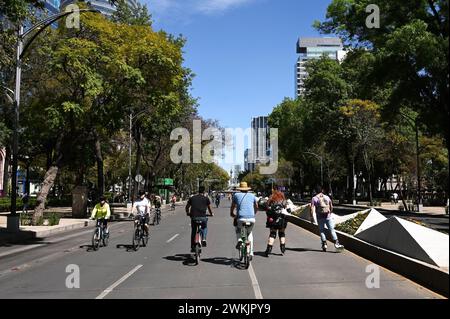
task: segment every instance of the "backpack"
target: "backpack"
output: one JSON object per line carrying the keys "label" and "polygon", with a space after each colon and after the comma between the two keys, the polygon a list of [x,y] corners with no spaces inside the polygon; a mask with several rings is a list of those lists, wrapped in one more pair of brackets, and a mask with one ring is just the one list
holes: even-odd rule
{"label": "backpack", "polygon": [[330,209],[329,202],[326,200],[324,195],[322,194],[321,193],[318,197],[319,201],[319,205],[317,208],[319,214],[328,214],[330,213]]}
{"label": "backpack", "polygon": [[281,204],[272,204],[267,211],[267,218],[266,227],[271,228],[275,227],[279,227],[282,225],[283,221],[283,217],[282,213],[283,207]]}

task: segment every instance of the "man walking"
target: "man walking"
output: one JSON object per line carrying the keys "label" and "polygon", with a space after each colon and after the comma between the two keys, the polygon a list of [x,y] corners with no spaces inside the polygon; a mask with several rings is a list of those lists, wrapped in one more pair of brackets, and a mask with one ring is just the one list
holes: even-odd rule
{"label": "man walking", "polygon": [[314,222],[314,214],[316,214],[318,224],[322,243],[322,250],[325,252],[327,249],[327,241],[325,233],[325,225],[326,225],[331,234],[332,238],[335,243],[335,248],[339,251],[344,249],[344,246],[339,243],[336,233],[334,229],[334,224],[331,215],[333,208],[331,198],[324,194],[323,189],[320,185],[316,189],[316,196],[314,196],[311,202],[311,221]]}

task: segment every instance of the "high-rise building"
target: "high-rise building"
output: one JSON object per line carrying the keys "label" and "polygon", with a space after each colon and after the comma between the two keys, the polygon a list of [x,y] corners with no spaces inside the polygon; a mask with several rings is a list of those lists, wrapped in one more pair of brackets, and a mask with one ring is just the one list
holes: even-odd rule
{"label": "high-rise building", "polygon": [[49,15],[55,14],[59,13],[61,1],[59,0],[45,0],[44,8],[48,11]]}
{"label": "high-rise building", "polygon": [[340,62],[345,58],[346,52],[343,47],[342,42],[340,38],[325,37],[323,38],[300,38],[297,43],[297,52],[299,55],[295,68],[295,96],[298,97],[304,93],[304,81],[307,76],[307,74],[305,66],[306,62],[312,59],[317,59],[324,55]]}
{"label": "high-rise building", "polygon": [[268,162],[270,154],[270,140],[269,135],[268,116],[260,116],[252,118],[251,127],[251,148],[245,150],[244,155],[244,169],[247,171],[253,172],[258,164],[265,164]]}
{"label": "high-rise building", "polygon": [[[113,4],[108,0],[90,0],[86,1],[81,1],[87,3],[94,9],[98,10],[103,14],[107,16],[111,16],[116,10],[116,6]],[[61,0],[61,8],[74,3],[79,2],[78,0]],[[132,7],[136,7],[137,5],[137,1],[139,0],[126,0],[128,4]]]}

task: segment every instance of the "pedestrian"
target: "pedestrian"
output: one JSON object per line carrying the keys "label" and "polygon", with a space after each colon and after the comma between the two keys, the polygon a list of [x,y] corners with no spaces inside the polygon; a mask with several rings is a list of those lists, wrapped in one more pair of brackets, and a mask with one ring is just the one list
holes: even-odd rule
{"label": "pedestrian", "polygon": [[22,194],[21,198],[23,205],[22,213],[26,213],[26,214],[28,213],[29,199],[29,194],[26,192]]}
{"label": "pedestrian", "polygon": [[394,192],[393,194],[394,204],[397,204],[398,202],[398,198],[399,196],[397,192]]}
{"label": "pedestrian", "polygon": [[286,208],[287,202],[284,195],[276,185],[268,201],[267,210],[266,212],[267,216],[267,220],[266,227],[270,229],[267,247],[265,252],[265,256],[268,257],[272,250],[274,242],[278,233],[280,241],[280,249],[283,255],[286,249],[286,243],[285,230],[287,226],[287,222],[286,215],[282,211]]}
{"label": "pedestrian", "polygon": [[[254,194],[249,192],[251,189],[246,182],[241,182],[239,187],[235,188],[238,192],[233,195],[232,202],[230,210],[230,215],[233,219],[233,225],[235,226],[235,230],[237,239],[236,249],[240,249],[242,244],[241,233],[244,224],[249,223],[251,224],[248,227],[248,233],[247,237],[250,242],[250,259],[254,258],[253,257],[253,237],[252,230],[256,220],[255,218],[258,208],[257,200]],[[236,210],[236,213],[233,211]]]}
{"label": "pedestrian", "polygon": [[339,243],[336,233],[334,229],[334,224],[331,215],[333,208],[332,202],[329,196],[325,195],[322,186],[316,186],[316,195],[313,197],[310,205],[311,209],[311,221],[314,222],[314,213],[316,216],[319,228],[322,245],[322,250],[325,252],[327,249],[327,241],[325,231],[325,225],[326,225],[331,234],[333,240],[335,244],[335,248],[338,250],[344,249],[344,246]]}

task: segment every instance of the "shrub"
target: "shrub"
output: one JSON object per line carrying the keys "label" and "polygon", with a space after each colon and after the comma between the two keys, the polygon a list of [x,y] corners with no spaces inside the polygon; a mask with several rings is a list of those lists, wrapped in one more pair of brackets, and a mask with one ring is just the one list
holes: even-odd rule
{"label": "shrub", "polygon": [[369,212],[365,213],[356,215],[355,217],[344,222],[336,225],[334,229],[347,233],[351,235],[354,235],[358,229],[367,217],[369,214]]}

